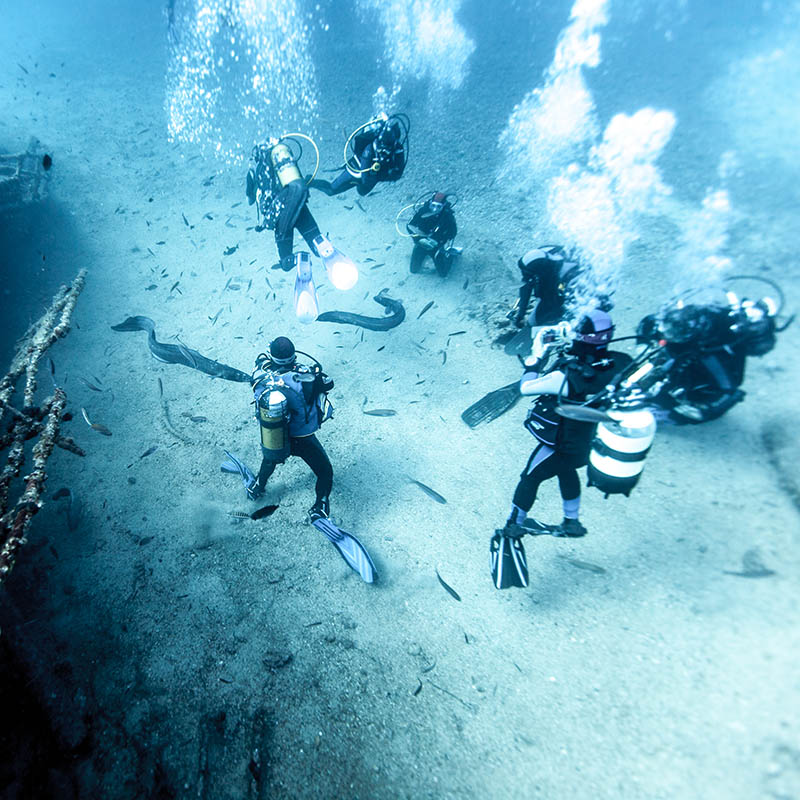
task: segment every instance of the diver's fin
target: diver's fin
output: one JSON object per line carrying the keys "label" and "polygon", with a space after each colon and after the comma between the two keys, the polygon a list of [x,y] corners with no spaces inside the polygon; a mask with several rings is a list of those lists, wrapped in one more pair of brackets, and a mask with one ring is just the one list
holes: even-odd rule
{"label": "diver's fin", "polygon": [[512,408],[521,397],[518,381],[489,393],[461,413],[461,418],[469,427],[474,428],[483,423],[487,423],[497,418]]}
{"label": "diver's fin", "polygon": [[256,477],[252,471],[240,460],[229,452],[224,451],[228,459],[221,464],[221,471],[235,474],[239,474],[246,490],[251,487],[256,483]]}
{"label": "diver's fin", "polygon": [[508,341],[504,344],[504,353],[511,355],[528,355],[531,353],[532,341],[532,330],[530,326],[526,325],[521,329]]}
{"label": "diver's fin", "polygon": [[542,523],[531,517],[527,517],[521,524],[529,535],[552,535],[556,536],[560,535],[561,527],[558,525],[550,525]]}
{"label": "diver's fin", "polygon": [[340,530],[329,518],[321,517],[311,523],[322,532],[337,549],[344,560],[366,583],[373,583],[377,576],[374,564],[367,551],[355,536],[345,531]]}
{"label": "diver's fin", "polygon": [[497,589],[504,589],[512,587],[526,588],[528,584],[528,572],[527,561],[520,535],[514,535],[507,526],[506,528],[496,530],[490,544],[490,554],[492,574],[494,584]]}

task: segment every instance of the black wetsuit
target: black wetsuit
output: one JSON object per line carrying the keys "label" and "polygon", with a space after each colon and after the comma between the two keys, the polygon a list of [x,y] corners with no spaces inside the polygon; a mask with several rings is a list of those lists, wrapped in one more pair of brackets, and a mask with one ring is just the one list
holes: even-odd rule
{"label": "black wetsuit", "polygon": [[[540,442],[531,454],[514,493],[513,504],[527,513],[534,504],[541,482],[557,476],[564,505],[565,516],[577,517],[581,493],[578,469],[588,463],[593,438],[597,424],[563,418],[559,421],[555,448]],[[631,361],[630,357],[621,353],[608,352],[602,355],[585,351],[583,357],[579,354],[556,363],[553,369],[562,371],[566,377],[566,384],[562,390],[562,396],[571,401],[582,402],[605,387],[613,376]]]}
{"label": "black wetsuit", "polygon": [[288,272],[294,267],[293,252],[293,240],[295,228],[302,235],[312,252],[316,252],[313,241],[321,232],[307,205],[309,193],[305,180],[301,178],[282,186],[273,167],[268,162],[262,161],[248,172],[247,185],[247,196],[251,205],[256,201],[256,187],[264,193],[258,203],[263,206],[259,209],[263,216],[262,226],[258,229],[274,228],[276,245],[278,250],[281,268]]}
{"label": "black wetsuit", "polygon": [[[280,366],[268,364],[263,369],[284,378],[288,385],[279,390],[286,396],[289,412],[289,433],[290,455],[301,457],[316,476],[315,490],[317,503],[327,502],[332,488],[333,478],[333,469],[327,453],[315,434],[323,420],[321,407],[318,402],[319,397],[333,389],[334,381],[322,371],[317,372],[313,381],[298,383],[290,380],[295,366]],[[262,492],[278,463],[264,451],[258,477],[258,487]],[[256,400],[260,395],[258,388],[264,375],[257,369],[253,376],[253,384]]]}
{"label": "black wetsuit", "polygon": [[579,270],[577,262],[566,260],[562,247],[547,245],[531,250],[518,260],[518,264],[523,280],[519,293],[519,301],[515,321],[518,327],[523,327],[531,299],[534,295],[538,300],[532,321],[535,326],[555,324],[563,319],[567,297],[567,288],[570,281],[577,277]]}
{"label": "black wetsuit", "polygon": [[[411,220],[407,225],[407,229],[414,239],[414,248],[412,252],[410,270],[413,274],[420,272],[425,258],[430,254],[439,275],[443,276],[447,275],[452,264],[453,256],[449,248],[457,233],[457,225],[451,204],[445,200],[440,211],[436,212],[430,209],[430,200],[416,212]],[[433,240],[436,244],[436,248],[432,249],[419,242],[421,238]]]}
{"label": "black wetsuit", "polygon": [[310,186],[330,196],[337,195],[356,186],[359,196],[365,196],[380,182],[391,182],[400,179],[405,168],[406,154],[402,139],[403,133],[398,123],[390,120],[389,122],[376,122],[357,134],[353,140],[356,164],[354,170],[360,173],[355,177],[346,168],[331,182],[318,179],[311,182]]}

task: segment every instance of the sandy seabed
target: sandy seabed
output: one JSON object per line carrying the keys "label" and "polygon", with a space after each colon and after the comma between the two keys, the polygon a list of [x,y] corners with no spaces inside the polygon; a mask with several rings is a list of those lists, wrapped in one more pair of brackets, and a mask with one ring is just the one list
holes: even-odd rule
{"label": "sandy seabed", "polygon": [[[427,187],[425,168],[412,165],[402,182],[361,200],[312,196],[311,207],[323,230],[364,266],[356,290],[340,295],[318,275],[320,306],[380,315],[370,297],[386,286],[406,304],[407,320],[388,334],[295,320],[291,303],[293,276],[269,269],[276,259],[272,234],[257,234],[243,194],[243,169],[225,170],[164,140],[162,64],[89,64],[89,51],[68,55],[22,32],[11,65],[39,47],[38,68],[0,88],[10,114],[0,130],[6,148],[36,132],[53,150],[56,166],[50,199],[29,229],[49,238],[48,279],[90,269],[71,334],[51,352],[75,417],[67,429],[88,453],[84,460],[59,450],[52,459],[47,494],[68,485],[83,508],[80,523],[70,531],[63,501],[48,502],[33,524],[28,545],[0,598],[2,630],[28,671],[71,761],[58,767],[83,797],[616,798],[800,798],[798,524],[796,485],[798,366],[791,328],[769,355],[748,363],[747,400],[714,424],[660,430],[640,485],[628,500],[585,490],[582,517],[591,534],[583,540],[528,539],[531,585],[526,591],[495,592],[488,570],[488,539],[503,520],[532,443],[522,427],[523,404],[491,425],[469,431],[458,416],[474,399],[515,379],[519,365],[492,345],[497,320],[515,292],[515,258],[548,229],[532,230],[502,197],[467,192],[457,212],[464,255],[448,278],[408,274],[409,244],[394,231],[394,214]],[[151,316],[161,340],[172,338],[244,371],[275,335],[288,335],[335,377],[335,418],[319,433],[335,469],[332,516],[370,549],[381,579],[365,586],[304,516],[314,497],[312,475],[296,458],[278,469],[263,501],[281,505],[266,521],[234,523],[227,512],[252,509],[238,480],[218,469],[227,448],[257,468],[259,453],[248,388],[152,359],[142,333],[114,333],[109,328],[133,313]],[[798,306],[796,231],[785,197],[769,196],[731,231],[735,262],[781,281],[791,309]],[[669,261],[676,245],[672,222],[653,218],[628,259],[615,311],[619,330],[627,332],[665,297],[670,281],[652,265]],[[737,577],[744,554],[754,549],[775,574],[760,580]],[[534,510],[548,523],[561,518],[557,487],[547,484]],[[112,43],[156,32],[158,19],[105,31]],[[80,408],[113,432],[105,438],[83,425]],[[437,505],[407,478],[433,486],[449,502]],[[398,411],[387,419],[362,414],[365,405]],[[322,152],[330,163],[339,156],[332,132]],[[458,602],[438,584],[436,569],[461,597]],[[765,435],[782,443],[768,451]]]}

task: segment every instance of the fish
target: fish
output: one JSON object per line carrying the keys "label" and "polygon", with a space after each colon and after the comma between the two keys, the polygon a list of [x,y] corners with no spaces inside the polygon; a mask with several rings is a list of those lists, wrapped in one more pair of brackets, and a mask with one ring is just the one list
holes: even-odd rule
{"label": "fish", "polygon": [[158,450],[158,445],[154,445],[149,448],[139,456],[139,460],[140,460],[152,454],[156,451]]}
{"label": "fish", "polygon": [[112,432],[104,425],[99,423],[92,423],[89,418],[85,408],[80,408],[84,419],[89,427],[105,436],[112,436]]}
{"label": "fish", "polygon": [[389,409],[380,408],[376,409],[364,410],[363,413],[367,415],[382,417],[389,417],[394,416],[398,413],[393,409]]}
{"label": "fish", "polygon": [[181,416],[188,419],[193,422],[197,423],[206,422],[208,421],[207,417],[203,416],[196,415],[192,415],[192,413],[187,411],[181,412]]}
{"label": "fish", "polygon": [[272,515],[279,507],[278,505],[267,505],[263,507],[250,514],[250,519],[254,520],[258,520]]}
{"label": "fish", "polygon": [[466,278],[462,287],[464,290],[468,287],[470,280],[469,278]]}
{"label": "fish", "polygon": [[575,567],[581,569],[597,574],[605,574],[606,570],[602,567],[591,562],[565,556],[560,556],[558,557]]}
{"label": "fish", "polygon": [[452,337],[464,334],[467,332],[464,330],[457,330],[459,331],[452,332],[448,334],[448,337]]}
{"label": "fish", "polygon": [[438,503],[442,504],[446,504],[447,500],[440,494],[425,484],[407,475],[407,479],[412,483],[416,485],[426,494],[432,499]]}
{"label": "fish", "polygon": [[128,318],[116,326],[111,326],[114,331],[146,331],[148,335],[148,346],[155,358],[165,363],[180,364],[187,366],[212,376],[235,382],[250,383],[250,376],[240,370],[207,358],[198,352],[183,345],[176,345],[159,342],[155,335],[155,324],[152,319],[142,316],[136,316]]}
{"label": "fish", "polygon": [[79,376],[79,380],[81,380],[87,387],[93,391],[98,392],[102,392],[103,390],[81,376]]}
{"label": "fish", "polygon": [[182,211],[182,218],[186,226],[190,228],[190,229],[194,227],[189,222],[185,214]]}
{"label": "fish", "polygon": [[420,319],[422,315],[424,315],[434,304],[434,300],[430,300],[421,311],[416,319]]}
{"label": "fish", "polygon": [[29,72],[22,64],[18,63],[17,62],[17,66],[27,75],[29,74]]}
{"label": "fish", "polygon": [[158,241],[154,244],[161,246],[165,245],[167,243],[163,240],[159,240],[161,241]]}
{"label": "fish", "polygon": [[461,602],[461,598],[459,594],[448,584],[444,581],[439,572],[437,567],[435,569],[436,575],[438,580],[441,585],[445,590],[451,596],[457,601]]}
{"label": "fish", "polygon": [[223,255],[226,256],[230,255],[234,253],[238,250],[239,245],[237,244],[237,245],[228,247],[223,251]]}
{"label": "fish", "polygon": [[724,570],[722,573],[734,576],[748,578],[760,578],[767,577],[777,574],[762,563],[758,548],[752,548],[744,553],[742,557],[742,571],[732,571]]}
{"label": "fish", "polygon": [[151,284],[144,289],[147,291],[151,291],[157,289],[157,284]]}
{"label": "fish", "polygon": [[178,286],[180,282],[178,279],[173,285],[170,290],[170,293],[172,293]]}
{"label": "fish", "polygon": [[379,268],[385,265],[385,262],[380,262],[372,265],[370,268],[372,270]]}
{"label": "fish", "polygon": [[373,331],[386,331],[399,325],[405,318],[405,308],[400,300],[395,300],[387,296],[388,288],[375,295],[373,299],[385,308],[388,316],[381,318],[369,317],[348,312],[336,311],[324,312],[317,317],[317,321],[356,325]]}

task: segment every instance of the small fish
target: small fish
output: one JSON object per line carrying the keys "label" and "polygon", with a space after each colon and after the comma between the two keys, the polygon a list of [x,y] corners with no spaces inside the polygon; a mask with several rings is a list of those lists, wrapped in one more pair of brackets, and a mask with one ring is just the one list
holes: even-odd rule
{"label": "small fish", "polygon": [[230,246],[225,249],[223,253],[224,256],[228,256],[234,253],[238,250],[239,245],[238,244],[234,246]]}
{"label": "small fish", "polygon": [[216,313],[213,318],[209,317],[211,321],[212,325],[214,325],[218,319],[224,308],[220,308]]}
{"label": "small fish", "polygon": [[591,562],[565,556],[560,556],[558,557],[575,567],[584,570],[597,574],[605,574],[606,570],[602,567]]}
{"label": "small fish", "polygon": [[102,389],[93,384],[89,381],[83,377],[79,376],[79,380],[81,380],[87,387],[93,391],[98,392],[102,392]]}
{"label": "small fish", "polygon": [[182,416],[189,419],[191,422],[198,423],[202,423],[208,421],[207,417],[198,415],[192,415],[191,412],[182,412]]}
{"label": "small fish", "polygon": [[153,541],[155,537],[153,536],[147,536],[142,538],[138,541],[138,545],[140,546],[144,546],[148,544]]}
{"label": "small fish", "polygon": [[140,460],[152,454],[156,451],[157,451],[159,446],[155,445],[149,448],[139,456],[139,460]]}
{"label": "small fish", "polygon": [[464,334],[467,332],[464,330],[459,330],[448,334],[448,337],[452,337]]}
{"label": "small fish", "polygon": [[372,265],[370,269],[373,270],[381,267],[385,265],[385,262],[381,262],[373,265]]}
{"label": "small fish", "polygon": [[144,289],[147,291],[152,291],[158,288],[157,285],[158,284],[151,284]]}
{"label": "small fish", "polygon": [[382,417],[389,417],[394,416],[398,413],[394,410],[390,409],[379,408],[377,409],[364,410],[363,413],[367,415]]}
{"label": "small fish", "polygon": [[215,178],[217,174],[212,174],[203,181],[202,184],[204,186],[210,186]]}
{"label": "small fish", "polygon": [[426,494],[432,499],[438,503],[442,504],[446,504],[447,502],[445,498],[437,492],[425,484],[407,475],[408,480],[412,483],[416,485]]}
{"label": "small fish", "polygon": [[362,204],[359,199],[355,199],[355,204],[359,207],[362,212],[366,213],[366,212]]}
{"label": "small fish", "polygon": [[92,423],[89,418],[85,408],[81,407],[81,411],[84,419],[89,427],[103,435],[110,436],[113,434],[106,426],[99,423]]}
{"label": "small fish", "polygon": [[363,259],[364,263],[373,262],[374,262],[377,260],[371,257],[367,257]]}
{"label": "small fish", "polygon": [[278,505],[267,505],[257,510],[250,515],[250,519],[254,520],[258,520],[272,515],[279,507]]}
{"label": "small fish", "polygon": [[155,254],[153,250],[149,247],[147,247],[147,251],[154,257],[155,257]]}
{"label": "small fish", "polygon": [[383,345],[377,349],[376,352],[380,352],[385,349],[385,345]]}
{"label": "small fish", "polygon": [[161,240],[156,242],[156,245],[162,246],[166,244],[167,243],[163,240]]}
{"label": "small fish", "polygon": [[239,522],[250,519],[250,515],[248,512],[240,511],[230,511],[226,514],[234,520]]}
{"label": "small fish", "polygon": [[418,319],[420,319],[422,315],[423,315],[434,305],[434,301],[433,300],[428,302],[419,314],[417,318]]}
{"label": "small fish", "polygon": [[462,287],[464,290],[468,287],[470,280],[469,278],[466,278]]}
{"label": "small fish", "polygon": [[172,293],[178,286],[180,282],[178,279],[173,285],[170,290],[170,293]]}
{"label": "small fish", "polygon": [[54,362],[52,358],[48,357],[49,367],[51,375],[51,376],[55,381],[55,366]]}
{"label": "small fish", "polygon": [[437,567],[435,569],[436,575],[438,580],[441,585],[447,592],[451,596],[457,601],[461,602],[461,598],[459,594],[448,584],[444,581],[439,572]]}
{"label": "small fish", "polygon": [[441,351],[442,355],[442,364],[443,366],[446,362],[447,358],[447,352],[444,350]]}
{"label": "small fish", "polygon": [[423,687],[422,681],[418,678],[418,687],[412,692],[413,696],[418,696],[420,693]]}
{"label": "small fish", "polygon": [[64,497],[69,497],[71,494],[71,490],[66,487],[62,487],[53,494],[51,499],[55,500],[60,499]]}
{"label": "small fish", "polygon": [[182,218],[186,226],[190,228],[190,229],[194,227],[189,223],[189,222],[185,214],[182,211]]}
{"label": "small fish", "polygon": [[29,74],[29,71],[22,65],[18,63],[17,64],[17,65],[26,75]]}

